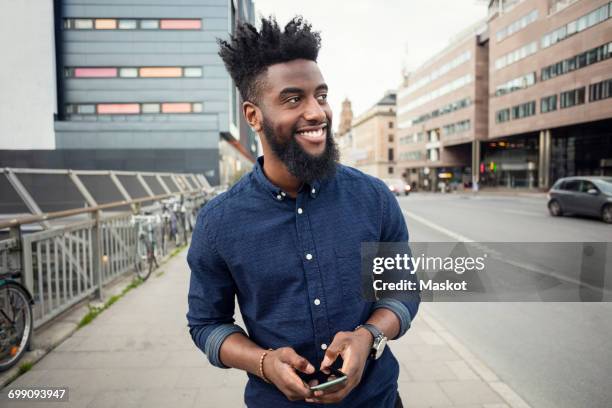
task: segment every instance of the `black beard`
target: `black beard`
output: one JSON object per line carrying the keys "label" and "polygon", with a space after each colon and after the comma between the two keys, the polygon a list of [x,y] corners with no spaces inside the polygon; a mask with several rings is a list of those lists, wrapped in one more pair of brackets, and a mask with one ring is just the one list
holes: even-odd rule
{"label": "black beard", "polygon": [[339,160],[339,153],[338,148],[332,136],[331,127],[331,122],[328,122],[326,129],[326,140],[325,150],[318,156],[314,156],[304,151],[295,138],[295,134],[298,129],[293,129],[291,134],[286,142],[275,133],[267,120],[264,117],[262,126],[265,137],[270,147],[275,154],[285,165],[291,174],[300,180],[309,184],[316,180],[320,180],[331,177],[335,174],[336,165]]}

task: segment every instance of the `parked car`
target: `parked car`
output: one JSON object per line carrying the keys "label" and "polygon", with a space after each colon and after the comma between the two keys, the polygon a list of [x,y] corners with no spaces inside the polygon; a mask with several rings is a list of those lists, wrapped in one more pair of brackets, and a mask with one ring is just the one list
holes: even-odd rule
{"label": "parked car", "polygon": [[411,190],[411,186],[403,181],[404,180],[397,178],[399,179],[382,179],[390,190],[392,192],[397,196],[403,194],[408,196]]}
{"label": "parked car", "polygon": [[548,193],[548,207],[549,211],[552,216],[560,216],[568,213],[575,214],[600,217],[605,223],[612,223],[612,177],[593,177],[570,177],[557,180]]}

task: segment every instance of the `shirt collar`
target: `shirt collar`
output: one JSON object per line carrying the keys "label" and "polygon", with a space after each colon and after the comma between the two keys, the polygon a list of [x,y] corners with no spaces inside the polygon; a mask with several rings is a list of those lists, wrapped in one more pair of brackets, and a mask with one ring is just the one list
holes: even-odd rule
{"label": "shirt collar", "polygon": [[[259,156],[255,164],[253,172],[256,180],[274,200],[281,201],[288,196],[283,190],[271,183],[264,173],[263,168],[264,156]],[[304,183],[300,189],[300,191],[303,189],[308,188],[308,194],[314,199],[319,193],[321,185],[320,180],[316,180],[309,184]]]}

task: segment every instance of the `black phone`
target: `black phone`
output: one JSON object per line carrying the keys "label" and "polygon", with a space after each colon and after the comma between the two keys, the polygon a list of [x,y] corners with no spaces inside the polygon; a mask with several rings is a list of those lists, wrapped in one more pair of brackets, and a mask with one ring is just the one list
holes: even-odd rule
{"label": "black phone", "polygon": [[[327,389],[335,385],[340,384],[346,382],[348,378],[346,374],[339,370],[335,368],[329,368],[329,373],[326,373],[320,370],[319,370],[312,374],[307,374],[300,372],[297,373],[302,379],[305,383],[312,391],[323,390]],[[318,381],[318,385],[313,386],[309,386],[308,383],[314,379]]]}

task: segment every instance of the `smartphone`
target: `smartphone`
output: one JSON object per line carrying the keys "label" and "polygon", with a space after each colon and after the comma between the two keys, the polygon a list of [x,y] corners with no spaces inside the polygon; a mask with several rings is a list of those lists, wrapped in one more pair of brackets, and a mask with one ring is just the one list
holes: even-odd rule
{"label": "smartphone", "polygon": [[[329,368],[330,373],[328,374],[322,371],[318,371],[312,374],[307,374],[299,373],[300,376],[308,386],[308,382],[314,379],[318,380],[319,384],[315,386],[309,386],[310,390],[314,391],[327,389],[335,385],[340,384],[346,382],[348,378],[346,374],[337,369],[333,368]],[[329,378],[333,376],[336,378]]]}

